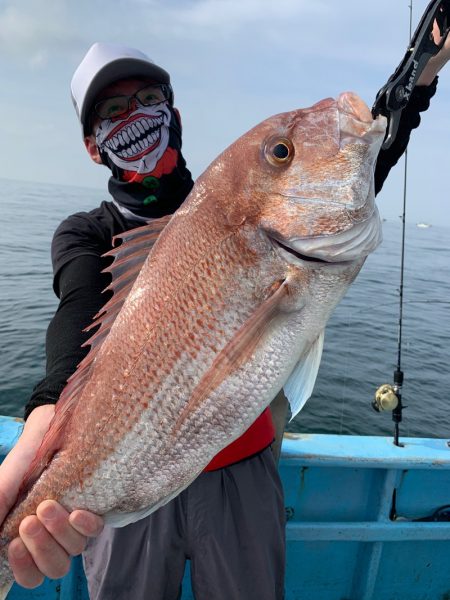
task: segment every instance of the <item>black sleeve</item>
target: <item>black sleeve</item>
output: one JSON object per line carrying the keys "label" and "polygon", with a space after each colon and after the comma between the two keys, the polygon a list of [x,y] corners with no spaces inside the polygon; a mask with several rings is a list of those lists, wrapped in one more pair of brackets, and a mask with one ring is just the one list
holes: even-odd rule
{"label": "black sleeve", "polygon": [[111,235],[109,231],[102,228],[101,223],[87,213],[78,213],[71,216],[61,223],[56,230],[52,241],[51,254],[54,277],[53,287],[57,296],[61,298],[62,291],[59,284],[61,270],[72,260],[81,256],[89,256],[100,261],[100,256],[111,248]]}
{"label": "black sleeve", "polygon": [[35,386],[31,397],[25,408],[25,420],[34,408],[43,404],[56,403],[63,388],[69,376],[75,371],[76,367],[88,352],[88,348],[81,348],[82,344],[94,334],[93,330],[88,333],[81,331],[92,322],[92,318],[106,302],[111,294],[102,292],[111,280],[110,275],[99,273],[105,266],[103,259],[93,254],[84,254],[73,258],[59,269],[55,279],[54,288],[59,291],[60,301],[57,311],[49,325],[46,338],[46,354],[47,358],[45,378]]}
{"label": "black sleeve", "polygon": [[438,78],[437,76],[429,86],[416,86],[411,95],[410,101],[401,114],[398,131],[395,141],[389,149],[385,150],[380,150],[377,161],[375,171],[375,194],[379,193],[391,169],[398,161],[405,151],[409,141],[412,130],[418,127],[420,123],[420,112],[426,111],[429,107],[431,99],[436,91]]}

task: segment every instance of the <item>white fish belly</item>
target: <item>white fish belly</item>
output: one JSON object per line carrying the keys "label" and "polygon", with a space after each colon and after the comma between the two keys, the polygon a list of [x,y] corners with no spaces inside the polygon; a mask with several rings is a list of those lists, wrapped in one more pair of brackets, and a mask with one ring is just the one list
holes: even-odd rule
{"label": "white fish belly", "polygon": [[[297,312],[281,319],[276,328],[264,341],[252,359],[226,380],[188,416],[178,432],[173,433],[173,427],[182,408],[190,398],[185,389],[192,389],[192,376],[186,373],[186,386],[174,386],[172,378],[168,378],[149,409],[143,412],[140,420],[122,439],[115,452],[102,462],[89,479],[71,489],[61,501],[67,506],[81,506],[106,517],[107,522],[114,526],[122,526],[144,517],[169,501],[192,482],[218,452],[242,434],[262,412],[283,385],[302,354],[315,338],[316,332],[308,330]],[[184,363],[189,358],[182,357],[179,362]],[[158,411],[155,406],[166,407]],[[186,372],[185,363],[181,371]]]}
{"label": "white fish belly", "polygon": [[[108,517],[112,524],[121,525],[143,517],[171,499],[192,482],[218,452],[245,432],[271,401],[287,380],[299,360],[310,348],[322,331],[331,313],[362,264],[350,267],[351,277],[342,278],[342,268],[313,269],[309,276],[311,284],[303,298],[304,289],[290,294],[287,307],[282,307],[275,319],[269,326],[252,357],[223,381],[204,399],[186,413],[186,417],[179,427],[174,427],[198,383],[211,366],[218,353],[214,346],[220,335],[230,341],[249,316],[250,303],[238,299],[223,312],[220,322],[222,333],[202,346],[194,361],[188,351],[183,352],[168,376],[155,388],[150,386],[146,397],[148,409],[142,409],[139,419],[118,443],[113,452],[103,459],[88,478],[68,491],[62,501],[69,507],[83,507]],[[152,363],[144,348],[142,360],[144,365]],[[248,296],[254,292],[250,285]],[[204,333],[198,332],[198,340]]]}

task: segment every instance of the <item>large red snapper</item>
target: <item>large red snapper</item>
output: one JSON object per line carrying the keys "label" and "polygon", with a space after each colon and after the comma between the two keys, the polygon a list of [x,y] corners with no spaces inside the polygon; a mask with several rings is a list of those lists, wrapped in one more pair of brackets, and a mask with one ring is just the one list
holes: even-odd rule
{"label": "large red snapper", "polygon": [[0,578],[5,593],[12,580],[4,547],[17,535],[19,522],[44,499],[53,498],[69,509],[84,508],[105,516],[106,522],[118,527],[142,518],[181,492],[204,468],[216,453],[245,431],[284,385],[294,416],[310,396],[320,362],[324,328],[331,313],[359,271],[366,257],[380,242],[380,219],[374,203],[374,166],[385,131],[384,116],[374,121],[367,106],[355,95],[347,92],[336,100],[326,99],[309,108],[277,115],[256,126],[224,151],[197,181],[188,199],[171,219],[163,219],[123,236],[126,242],[116,251],[113,272],[115,296],[108,304],[90,352],[64,390],[53,421],[17,499],[0,532],[2,547]]}

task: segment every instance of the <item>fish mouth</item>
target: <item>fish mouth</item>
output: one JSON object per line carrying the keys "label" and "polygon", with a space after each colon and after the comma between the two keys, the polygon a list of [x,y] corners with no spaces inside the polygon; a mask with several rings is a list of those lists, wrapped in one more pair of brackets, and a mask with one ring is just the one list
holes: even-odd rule
{"label": "fish mouth", "polygon": [[289,253],[290,255],[298,260],[306,262],[315,263],[330,264],[329,261],[313,256],[304,254],[285,244],[281,242],[277,239],[273,237],[269,236],[269,238],[272,244],[283,251]]}
{"label": "fish mouth", "polygon": [[384,136],[387,124],[387,120],[384,116],[379,115],[374,119],[370,110],[364,101],[356,94],[352,92],[344,92],[337,98],[336,103],[339,115],[339,120],[341,136],[341,142],[345,143],[353,140],[365,142],[370,145],[374,145],[378,148]]}
{"label": "fish mouth", "polygon": [[316,235],[309,237],[294,237],[281,241],[277,235],[269,234],[269,238],[272,244],[286,261],[295,263],[297,261],[316,264],[343,264],[363,259],[376,249],[381,242],[381,220],[376,206],[369,218],[354,224],[349,228],[331,235]]}
{"label": "fish mouth", "polygon": [[339,112],[346,114],[353,117],[356,120],[367,125],[371,125],[374,120],[371,111],[367,105],[356,93],[350,92],[342,92],[336,100]]}

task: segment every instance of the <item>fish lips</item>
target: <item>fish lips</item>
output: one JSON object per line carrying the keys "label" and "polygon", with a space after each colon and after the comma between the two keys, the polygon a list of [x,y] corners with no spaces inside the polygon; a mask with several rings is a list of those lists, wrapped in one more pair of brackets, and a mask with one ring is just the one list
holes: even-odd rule
{"label": "fish lips", "polygon": [[339,115],[339,126],[341,137],[341,144],[355,139],[361,142],[364,142],[374,147],[374,153],[377,155],[384,138],[387,124],[387,119],[383,115],[379,115],[374,119],[370,110],[365,103],[357,94],[350,92],[344,92],[337,97],[336,105]]}
{"label": "fish lips", "polygon": [[304,263],[320,265],[325,263],[330,264],[337,263],[341,264],[363,259],[380,245],[382,239],[381,220],[376,206],[368,219],[357,223],[350,228],[336,234],[325,236],[317,236],[293,238],[288,240],[283,239],[272,232],[268,236],[272,244],[285,261],[296,264],[300,261]]}

